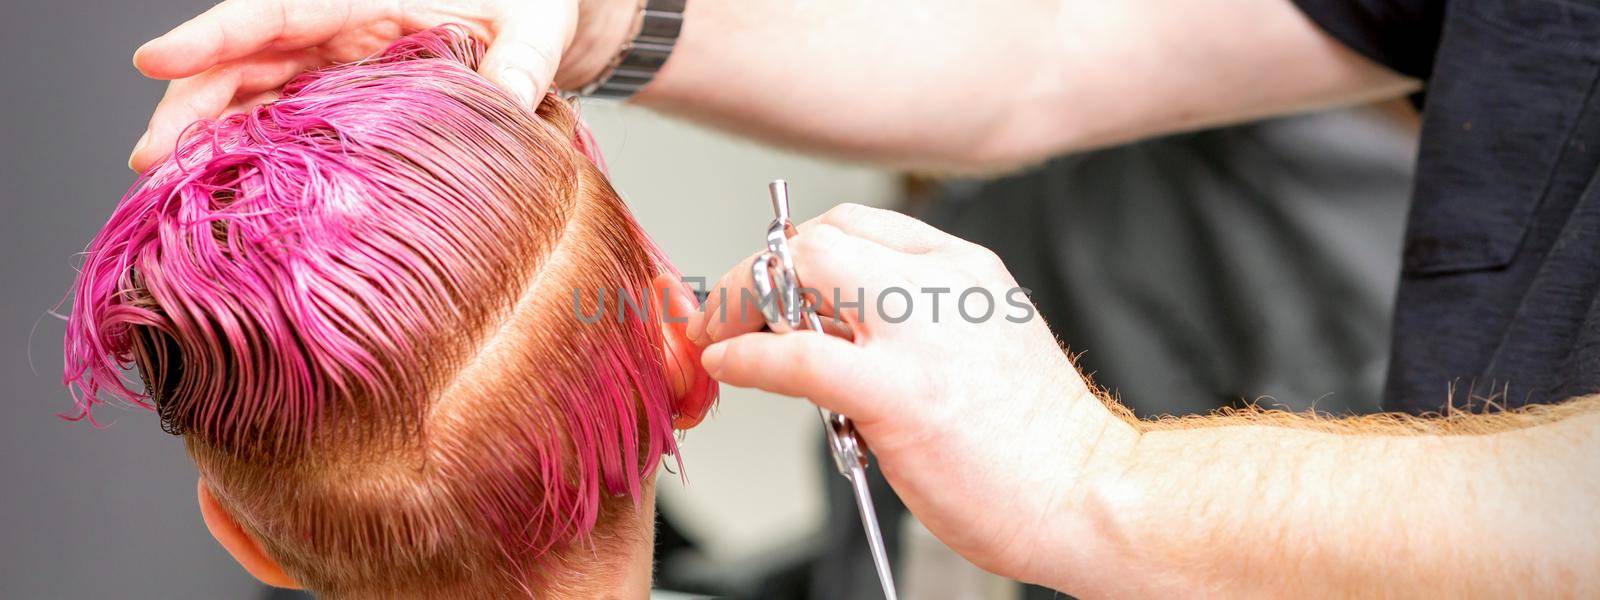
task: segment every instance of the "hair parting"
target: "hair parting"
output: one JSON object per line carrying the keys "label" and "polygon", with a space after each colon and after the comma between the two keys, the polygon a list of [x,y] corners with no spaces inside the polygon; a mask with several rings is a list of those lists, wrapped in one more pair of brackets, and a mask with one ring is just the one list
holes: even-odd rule
{"label": "hair parting", "polygon": [[616,516],[642,509],[643,486],[664,456],[676,454],[671,397],[658,323],[645,318],[582,323],[571,316],[567,289],[648,289],[651,277],[672,270],[606,180],[598,148],[571,106],[554,94],[528,108],[474,73],[485,47],[454,26],[409,35],[375,58],[303,74],[287,84],[279,100],[221,120],[196,123],[169,159],[135,183],[87,249],[67,322],[64,383],[72,389],[77,419],[93,420],[97,405],[120,401],[158,412],[164,429],[182,436],[216,497],[292,575],[321,592],[334,595],[465,595],[494,571],[489,589],[523,591],[568,586],[557,573],[590,548],[633,535]]}

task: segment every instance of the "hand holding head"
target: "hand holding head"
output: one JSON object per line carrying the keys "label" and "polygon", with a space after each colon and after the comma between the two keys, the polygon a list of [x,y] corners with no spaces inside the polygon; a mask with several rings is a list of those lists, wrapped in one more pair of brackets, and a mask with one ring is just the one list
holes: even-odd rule
{"label": "hand holding head", "polygon": [[626,38],[638,5],[628,0],[421,0],[397,2],[388,0],[226,0],[137,49],[132,61],[148,77],[172,81],[130,158],[129,167],[142,173],[173,150],[181,134],[192,122],[234,114],[277,97],[277,89],[302,71],[372,56],[405,35],[445,24],[457,23],[491,45],[480,66],[480,73],[517,95],[527,107],[536,106],[550,86],[576,87],[596,78]]}

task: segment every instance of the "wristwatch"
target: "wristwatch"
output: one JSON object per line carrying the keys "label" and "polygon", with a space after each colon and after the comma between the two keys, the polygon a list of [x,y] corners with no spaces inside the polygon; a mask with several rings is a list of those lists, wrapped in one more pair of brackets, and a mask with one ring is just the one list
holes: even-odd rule
{"label": "wristwatch", "polygon": [[583,96],[613,99],[628,99],[649,83],[671,55],[681,31],[686,0],[647,0],[642,6],[631,40],[624,44],[618,54],[598,78],[580,91]]}

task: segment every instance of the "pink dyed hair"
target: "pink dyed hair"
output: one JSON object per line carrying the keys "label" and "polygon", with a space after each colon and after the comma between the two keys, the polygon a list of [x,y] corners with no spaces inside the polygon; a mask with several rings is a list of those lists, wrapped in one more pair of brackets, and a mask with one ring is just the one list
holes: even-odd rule
{"label": "pink dyed hair", "polygon": [[569,550],[631,533],[606,525],[616,514],[637,509],[643,486],[663,455],[674,455],[672,394],[662,357],[659,324],[643,318],[579,322],[574,309],[595,315],[594,294],[573,307],[571,289],[647,291],[650,277],[670,270],[600,172],[598,153],[570,106],[553,95],[530,111],[474,73],[484,47],[454,27],[410,35],[373,59],[307,73],[288,84],[280,100],[219,121],[197,123],[173,156],[136,184],[89,246],[75,289],[65,342],[65,376],[82,418],[110,399],[158,411],[165,429],[183,436],[217,498],[295,578],[326,594],[550,589],[562,585],[556,565],[573,566]]}

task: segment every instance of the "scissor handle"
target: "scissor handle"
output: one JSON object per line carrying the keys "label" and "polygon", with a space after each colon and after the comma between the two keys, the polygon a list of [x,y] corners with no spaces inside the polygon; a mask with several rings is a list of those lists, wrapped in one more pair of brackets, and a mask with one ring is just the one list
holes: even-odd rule
{"label": "scissor handle", "polygon": [[819,408],[836,468],[847,478],[855,479],[856,467],[863,470],[868,467],[867,450],[852,421],[843,415]]}
{"label": "scissor handle", "polygon": [[769,328],[778,333],[788,333],[802,329],[806,323],[802,313],[808,310],[798,291],[798,283],[794,277],[792,268],[785,268],[781,256],[769,251],[757,256],[752,265],[752,276],[759,300],[758,306]]}
{"label": "scissor handle", "polygon": [[[788,333],[809,329],[819,335],[827,335],[804,293],[787,240],[797,234],[790,219],[787,183],[778,179],[769,185],[775,217],[767,232],[767,250],[756,257],[750,268],[764,318],[773,332]],[[895,600],[897,595],[888,558],[865,476],[868,450],[849,417],[817,407],[837,470],[851,483],[873,559],[886,599]]]}
{"label": "scissor handle", "polygon": [[[776,333],[789,333],[808,329],[824,335],[820,320],[800,290],[800,283],[791,261],[784,260],[789,255],[785,236],[769,237],[769,250],[757,256],[751,265],[753,281],[760,298],[759,306],[769,327]],[[865,469],[868,463],[866,450],[851,420],[844,416],[819,407],[819,414],[823,423],[835,465],[842,475],[853,479],[857,469]],[[771,232],[780,231],[781,224],[775,222]]]}
{"label": "scissor handle", "polygon": [[788,183],[784,180],[780,179],[774,181],[769,184],[769,193],[771,197],[775,218],[778,221],[787,222],[791,221],[789,209],[788,188]]}

